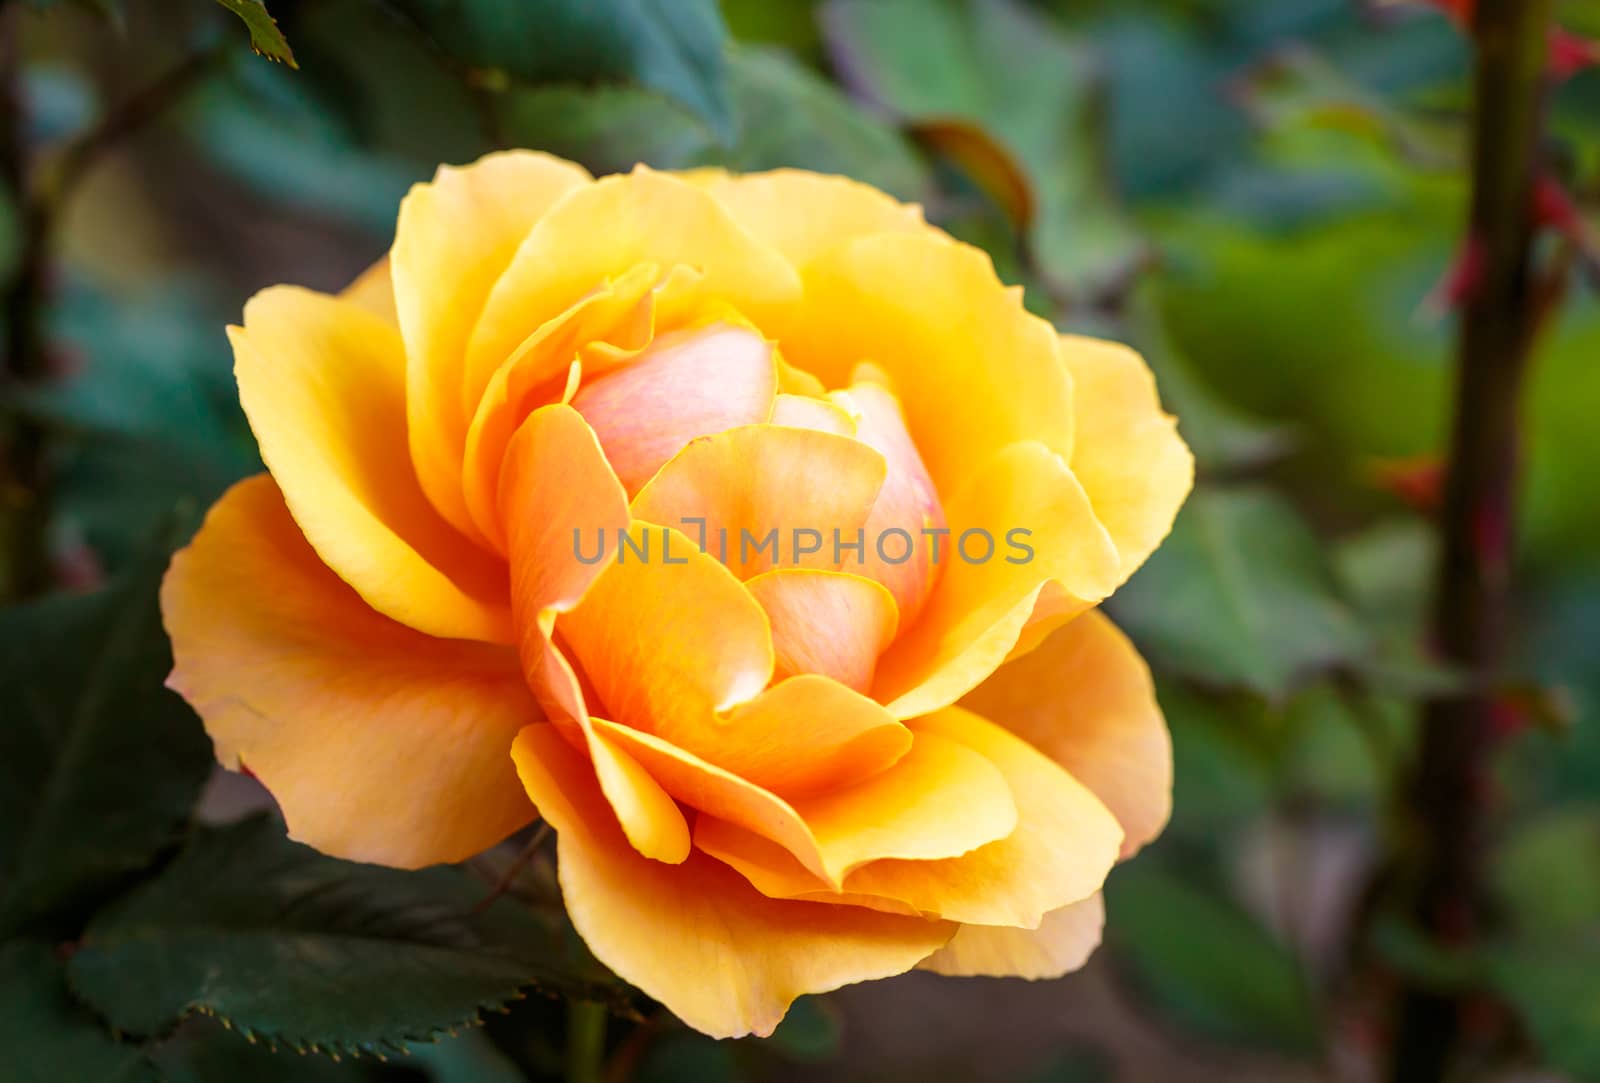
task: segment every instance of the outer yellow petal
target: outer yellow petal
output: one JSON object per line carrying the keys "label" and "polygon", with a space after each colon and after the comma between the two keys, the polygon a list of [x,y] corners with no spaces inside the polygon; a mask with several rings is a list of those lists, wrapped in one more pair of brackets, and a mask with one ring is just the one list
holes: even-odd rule
{"label": "outer yellow petal", "polygon": [[689,1025],[714,1037],[770,1034],[796,997],[905,971],[949,940],[953,925],[844,907],[770,900],[753,890],[733,871],[699,854],[677,867],[641,859],[622,839],[586,772],[588,767],[549,726],[532,726],[519,735],[512,753],[528,792],[558,832],[560,878],[567,908],[580,935],[601,962],[661,1003]]}
{"label": "outer yellow petal", "polygon": [[857,363],[869,360],[885,370],[898,395],[912,436],[942,496],[955,490],[998,449],[1018,441],[1037,441],[1063,457],[1071,453],[1073,418],[1070,382],[1056,331],[1045,321],[1026,312],[997,279],[987,256],[977,249],[928,233],[874,235],[828,250],[806,270],[804,310],[779,340],[787,360],[819,377],[830,389],[848,386]]}
{"label": "outer yellow petal", "polygon": [[495,843],[534,817],[506,754],[517,731],[539,715],[511,652],[503,647],[428,637],[376,613],[317,558],[289,514],[272,479],[264,474],[237,484],[214,506],[193,543],[175,557],[162,587],[162,608],[176,664],[169,682],[200,713],[224,766],[249,768],[271,791],[285,814],[292,837],[338,857],[406,867],[462,860]]}
{"label": "outer yellow petal", "polygon": [[385,255],[368,268],[339,293],[340,299],[353,303],[379,317],[392,326],[399,326],[390,274],[389,257]]}
{"label": "outer yellow petal", "polygon": [[1077,435],[1070,463],[1121,555],[1121,580],[1131,575],[1166,536],[1193,483],[1194,458],[1177,432],[1175,419],[1161,410],[1152,373],[1138,354],[1121,344],[1069,334],[1062,337],[1062,352],[1074,382]]}
{"label": "outer yellow petal", "polygon": [[935,232],[925,223],[920,206],[900,203],[878,189],[844,177],[790,169],[781,169],[767,172],[736,175],[724,173],[706,178],[706,189],[753,235],[779,249],[797,268],[803,268],[826,250],[856,238],[883,233],[912,233]]}
{"label": "outer yellow petal", "polygon": [[994,675],[962,700],[962,704],[1016,733],[1056,761],[1088,787],[1115,813],[1125,832],[1124,858],[1158,835],[1170,815],[1172,776],[1171,742],[1147,666],[1127,638],[1099,610],[1083,614],[1047,638],[1037,649],[1001,667]]}
{"label": "outer yellow petal", "polygon": [[247,303],[244,328],[230,328],[241,400],[265,460],[297,522],[322,559],[378,611],[431,635],[509,642],[511,632],[503,563],[456,532],[429,503],[406,461],[404,357],[396,329],[354,304],[294,287],[273,287]]}
{"label": "outer yellow petal", "polygon": [[[1083,489],[1059,457],[1039,443],[1021,443],[1005,448],[961,490],[944,500],[950,531],[941,575],[921,619],[902,634],[880,661],[874,693],[899,717],[915,717],[951,703],[987,678],[1010,654],[1047,584],[1053,582],[1074,601],[1073,610],[1080,613],[1109,593],[1117,581],[1118,559],[1113,543],[1093,513]],[[967,547],[970,559],[960,556],[967,531],[986,531],[994,543],[991,557],[981,561],[977,558],[989,550],[982,534],[973,534]]]}
{"label": "outer yellow petal", "polygon": [[1116,857],[1122,834],[1114,818],[1087,789],[1038,751],[990,722],[960,708],[949,708],[911,723],[919,742],[936,735],[962,744],[987,758],[1005,777],[1015,797],[1019,820],[1012,834],[958,857],[940,860],[882,860],[863,865],[845,877],[837,896],[800,864],[762,838],[722,822],[702,817],[695,827],[694,845],[739,869],[759,891],[779,897],[838,901],[899,912],[921,913],[981,925],[1034,928],[1051,912],[1098,891]]}
{"label": "outer yellow petal", "polygon": [[780,254],[751,237],[704,190],[671,176],[641,168],[628,175],[607,177],[575,194],[538,222],[493,290],[469,345],[467,367],[484,380],[540,323],[566,309],[601,282],[644,262],[667,268],[688,264],[704,273],[695,290],[726,303],[764,329],[779,327],[799,296],[799,282],[793,269]]}
{"label": "outer yellow petal", "polygon": [[1018,977],[1031,980],[1058,978],[1081,967],[1100,943],[1104,922],[1104,897],[1100,893],[1047,914],[1036,930],[973,925],[963,925],[947,945],[919,964],[919,968],[950,976]]}
{"label": "outer yellow petal", "polygon": [[476,531],[461,494],[461,475],[467,426],[483,384],[464,388],[464,359],[469,338],[490,291],[531,229],[561,197],[591,179],[581,167],[544,154],[524,151],[494,153],[465,168],[441,167],[431,183],[414,186],[401,205],[391,263],[395,303],[406,348],[410,452],[425,492],[447,519],[469,535]]}

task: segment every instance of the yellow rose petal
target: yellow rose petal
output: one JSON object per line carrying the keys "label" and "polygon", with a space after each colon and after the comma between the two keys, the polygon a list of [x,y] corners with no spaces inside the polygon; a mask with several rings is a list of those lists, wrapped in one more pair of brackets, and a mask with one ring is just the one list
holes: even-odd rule
{"label": "yellow rose petal", "polygon": [[225,767],[249,769],[274,794],[294,838],[336,857],[408,868],[467,859],[529,822],[535,815],[505,754],[517,731],[539,716],[511,649],[425,635],[377,613],[325,566],[300,533],[271,477],[260,475],[237,484],[214,506],[192,543],[177,554],[162,586],[162,612],[173,645],[174,669],[169,682],[199,713]]}

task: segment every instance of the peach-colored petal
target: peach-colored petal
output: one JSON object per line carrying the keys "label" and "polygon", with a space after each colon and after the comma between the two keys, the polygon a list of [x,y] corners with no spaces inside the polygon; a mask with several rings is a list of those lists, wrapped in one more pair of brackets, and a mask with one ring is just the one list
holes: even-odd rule
{"label": "peach-colored petal", "polygon": [[858,362],[871,361],[883,369],[897,391],[911,436],[942,496],[961,486],[996,450],[1017,441],[1036,441],[1065,457],[1072,452],[1073,398],[1056,331],[1049,323],[1025,311],[999,281],[986,254],[930,232],[874,235],[829,249],[806,269],[804,310],[778,339],[787,361],[819,377],[828,388],[846,387]]}
{"label": "peach-colored petal", "polygon": [[338,294],[339,298],[353,303],[379,317],[392,326],[398,327],[398,320],[390,274],[389,257],[385,255],[374,263]]}
{"label": "peach-colored petal", "polygon": [[626,494],[607,463],[594,432],[571,406],[556,403],[534,411],[511,440],[501,477],[506,536],[510,554],[510,591],[521,657],[530,682],[547,714],[579,721],[589,716],[572,670],[559,656],[551,637],[557,615],[571,610],[605,569],[615,551],[617,532],[629,524]]}
{"label": "peach-colored petal", "polygon": [[909,627],[919,615],[942,563],[949,558],[949,539],[941,534],[947,527],[944,511],[929,474],[905,427],[905,423],[893,391],[870,378],[870,365],[857,369],[858,379],[848,390],[834,393],[834,400],[847,404],[858,423],[857,438],[884,455],[887,466],[886,480],[865,523],[867,544],[863,559],[842,566],[883,583],[895,597],[901,622]]}
{"label": "peach-colored petal", "polygon": [[827,864],[820,844],[793,805],[781,797],[656,736],[597,717],[591,721],[594,730],[641,764],[668,794],[689,807],[736,824],[772,842],[817,877],[827,878]]}
{"label": "peach-colored petal", "polygon": [[498,499],[501,472],[511,437],[531,411],[554,402],[572,402],[584,369],[576,359],[584,347],[608,336],[617,336],[626,345],[643,345],[631,338],[639,329],[624,326],[637,318],[639,308],[648,306],[648,294],[657,277],[655,267],[641,266],[579,301],[565,312],[542,325],[491,376],[468,429],[463,474],[464,497],[475,524],[492,545],[504,548],[506,541]]}
{"label": "peach-colored petal", "polygon": [[788,797],[848,786],[884,771],[903,757],[913,744],[910,732],[878,703],[823,674],[807,673],[780,680],[753,699],[710,721],[690,740],[682,736],[685,746],[753,783]]}
{"label": "peach-colored petal", "polygon": [[236,484],[212,509],[194,541],[176,556],[162,586],[162,608],[176,663],[169,682],[199,713],[225,767],[246,766],[271,790],[283,811],[292,837],[341,858],[407,867],[462,860],[503,839],[535,816],[506,754],[517,731],[539,716],[510,649],[480,643],[432,638],[378,614],[321,562],[294,523],[272,478],[261,475]]}
{"label": "peach-colored petal", "polygon": [[952,925],[843,907],[771,900],[754,891],[734,872],[699,854],[676,866],[641,859],[611,824],[584,762],[551,727],[535,725],[519,734],[512,752],[527,791],[558,832],[560,878],[567,909],[580,935],[602,963],[661,1003],[691,1026],[716,1037],[771,1033],[795,997],[902,972],[946,943],[954,929]]}
{"label": "peach-colored petal", "polygon": [[753,699],[768,683],[775,665],[768,622],[759,605],[714,557],[698,552],[690,539],[670,529],[636,521],[630,526],[613,559],[576,606],[558,618],[557,627],[588,677],[609,717],[676,742],[680,733],[696,733],[713,713]]}
{"label": "peach-colored petal", "polygon": [[640,762],[670,795],[702,812],[770,840],[786,851],[809,890],[838,888],[853,869],[880,859],[908,858],[910,864],[968,853],[1009,833],[1016,822],[1016,807],[1001,773],[983,757],[955,741],[931,733],[915,738],[910,750],[893,765],[870,778],[837,791],[786,800],[658,738],[596,719],[595,728]]}
{"label": "peach-colored petal", "polygon": [[1127,857],[1162,831],[1171,810],[1172,748],[1149,671],[1132,644],[1100,611],[1083,614],[1047,638],[1036,650],[1008,663],[961,701],[963,705],[1019,735],[1063,766],[1100,798],[1118,818],[1126,834],[1122,856]]}
{"label": "peach-colored petal", "polygon": [[394,328],[353,303],[292,287],[272,287],[246,304],[243,328],[229,328],[241,401],[265,460],[299,526],[323,560],[377,610],[430,635],[509,642],[511,633],[503,563],[456,532],[430,504],[409,467],[406,451],[405,364],[401,341]]}
{"label": "peach-colored petal", "polygon": [[1107,595],[1117,582],[1118,557],[1113,543],[1093,513],[1083,489],[1059,457],[1039,443],[1022,443],[1005,448],[974,476],[973,482],[944,501],[950,527],[949,548],[936,586],[920,621],[901,635],[880,661],[874,694],[901,718],[928,713],[960,697],[991,674],[1013,649],[1046,584],[1053,581],[1075,600],[1078,613]]}
{"label": "peach-colored petal", "polygon": [[793,801],[819,843],[830,880],[844,880],[850,872],[867,864],[902,859],[904,864],[922,864],[935,859],[956,857],[1013,834],[1019,816],[1007,776],[980,752],[930,729],[915,730],[911,749],[894,766],[854,786]]}
{"label": "peach-colored petal", "polygon": [[796,272],[778,252],[754,239],[706,192],[675,177],[640,168],[630,174],[605,178],[565,199],[533,229],[494,288],[468,346],[468,371],[490,373],[541,323],[567,308],[603,281],[644,262],[667,268],[688,264],[702,272],[694,293],[719,300],[771,333],[781,325],[800,296]]}
{"label": "peach-colored petal", "polygon": [[585,738],[597,781],[610,807],[629,842],[642,856],[670,864],[680,864],[688,857],[691,849],[688,825],[672,798],[638,761],[591,724],[584,727]]}
{"label": "peach-colored petal", "polygon": [[[581,167],[544,154],[524,150],[491,154],[464,168],[441,167],[431,183],[415,185],[402,202],[390,258],[395,302],[407,357],[406,400],[411,457],[424,491],[445,518],[470,536],[476,531],[460,490],[466,429],[478,396],[464,389],[464,361],[468,340],[491,291],[535,223],[564,195],[589,183],[589,175]],[[554,316],[565,304],[544,314]]]}
{"label": "peach-colored petal", "polygon": [[572,403],[596,431],[611,464],[630,492],[637,492],[659,468],[695,438],[767,420],[771,414],[777,379],[770,345],[755,334],[742,328],[714,327],[659,338],[632,363],[581,387]]}
{"label": "peach-colored petal", "polygon": [[[1116,820],[1086,787],[1041,753],[993,723],[960,708],[949,708],[910,723],[919,743],[937,736],[981,754],[1003,774],[1014,796],[1019,819],[1012,833],[962,856],[941,860],[879,860],[860,866],[842,879],[843,901],[898,912],[922,913],[973,924],[1035,928],[1046,914],[1097,892],[1116,858],[1122,834]],[[695,825],[694,845],[740,870],[758,890],[779,897],[827,900],[829,886],[783,851],[739,828],[703,816]]]}
{"label": "peach-colored petal", "polygon": [[777,248],[797,267],[803,268],[821,253],[855,238],[883,233],[934,232],[924,221],[920,206],[901,203],[877,189],[848,178],[790,169],[780,169],[767,172],[732,175],[725,173],[704,178],[707,189],[752,234]]}
{"label": "peach-colored petal", "polygon": [[898,625],[894,599],[881,584],[861,576],[815,569],[778,568],[749,579],[745,585],[766,612],[771,624],[778,673],[782,675],[813,673],[825,675],[858,692],[870,691],[878,655],[892,642]]}
{"label": "peach-colored petal", "polygon": [[1074,383],[1077,437],[1070,463],[1087,492],[1098,518],[1105,525],[1121,556],[1121,580],[1133,574],[1166,535],[1193,484],[1194,458],[1177,432],[1175,419],[1161,410],[1152,373],[1137,353],[1120,344],[1074,335],[1062,336],[1062,352]]}
{"label": "peach-colored petal", "polygon": [[856,539],[885,479],[885,460],[864,443],[828,432],[774,425],[756,425],[737,428],[695,441],[679,453],[636,495],[631,508],[636,518],[685,530],[742,579],[778,567],[838,568],[835,530],[846,545]]}
{"label": "peach-colored petal", "polygon": [[947,945],[919,964],[919,968],[950,976],[1018,977],[1030,980],[1057,978],[1080,968],[1100,943],[1104,922],[1104,897],[1100,893],[1046,914],[1036,930],[964,924]]}

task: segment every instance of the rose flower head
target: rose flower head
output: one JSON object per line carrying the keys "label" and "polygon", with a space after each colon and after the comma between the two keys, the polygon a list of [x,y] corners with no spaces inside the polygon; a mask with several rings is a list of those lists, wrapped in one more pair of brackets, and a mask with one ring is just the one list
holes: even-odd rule
{"label": "rose flower head", "polygon": [[1120,345],[1058,333],[999,281],[986,255],[925,223],[919,210],[853,181],[792,170],[758,174],[634,172],[600,179],[549,155],[511,151],[439,173],[403,200],[390,254],[337,297],[282,285],[256,295],[231,333],[241,400],[268,470],[225,493],[165,578],[161,601],[176,660],[170,683],[198,710],[224,766],[252,771],[277,799],[292,837],[335,856],[407,868],[466,859],[540,817],[556,831],[560,886],[573,924],[598,959],[697,1029],[716,1036],[770,1033],[795,997],[919,968],[957,975],[1057,976],[1080,965],[1099,940],[1106,873],[1161,830],[1170,809],[1171,749],[1145,664],[1097,607],[1159,544],[1192,484],[1192,460],[1138,355]]}

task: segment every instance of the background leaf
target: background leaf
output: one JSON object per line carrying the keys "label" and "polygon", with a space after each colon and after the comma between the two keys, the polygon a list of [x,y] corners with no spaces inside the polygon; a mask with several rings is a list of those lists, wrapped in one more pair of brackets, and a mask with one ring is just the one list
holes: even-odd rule
{"label": "background leaf", "polygon": [[1367,644],[1347,605],[1336,595],[1334,579],[1316,537],[1286,502],[1262,488],[1206,488],[1192,494],[1169,537],[1141,571],[1116,595],[1112,605],[1120,622],[1173,670],[1215,685],[1242,685],[1279,700],[1309,674],[1359,659]]}
{"label": "background leaf", "polygon": [[51,598],[0,612],[0,702],[5,702],[5,754],[0,760],[0,933],[33,928],[71,933],[89,905],[149,863],[177,838],[211,766],[210,746],[199,723],[179,697],[162,686],[172,662],[157,610],[156,594],[167,551],[164,545],[110,588],[92,596]]}
{"label": "background leaf", "polygon": [[69,998],[61,964],[47,944],[15,940],[0,947],[0,1048],[3,1052],[6,1078],[13,1083],[62,1083],[81,1080],[96,1083],[158,1083],[160,1077],[138,1046],[119,1042],[99,1020]]}
{"label": "background leaf", "polygon": [[726,87],[726,30],[714,0],[389,0],[392,6],[408,15],[446,51],[471,67],[498,70],[514,78],[532,83],[613,81],[632,82],[672,98],[697,113],[721,136],[732,136],[732,114]]}
{"label": "background leaf", "polygon": [[1148,864],[1132,864],[1114,873],[1108,886],[1109,929],[1142,981],[1182,1023],[1229,1041],[1249,1040],[1291,1050],[1313,1047],[1320,1027],[1302,977],[1291,954],[1243,912],[1224,901],[1199,890],[1186,879]]}

